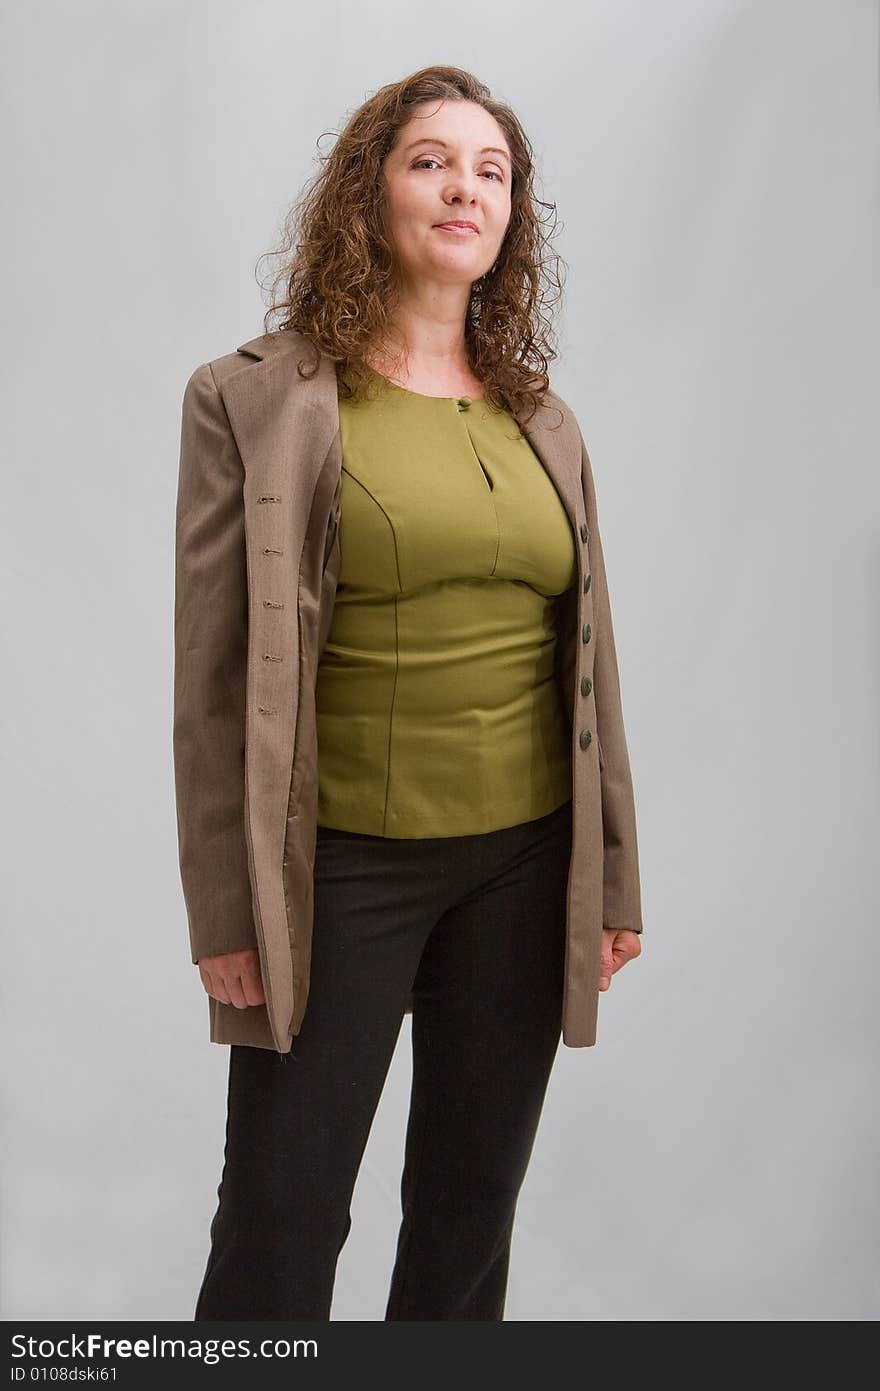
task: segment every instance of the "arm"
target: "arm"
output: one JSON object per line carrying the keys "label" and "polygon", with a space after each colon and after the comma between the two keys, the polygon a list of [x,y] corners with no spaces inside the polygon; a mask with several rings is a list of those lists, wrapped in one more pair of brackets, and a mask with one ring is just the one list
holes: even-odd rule
{"label": "arm", "polygon": [[196,368],[187,383],[183,398],[176,522],[175,572],[173,748],[181,881],[187,910],[192,960],[257,947],[244,821],[245,727],[247,646],[247,579],[243,500],[244,470],[209,363]]}
{"label": "arm", "polygon": [[601,753],[601,784],[604,848],[603,926],[609,930],[642,933],[641,900],[636,820],[630,767],[622,711],[618,666],[602,544],[599,530],[595,484],[588,452],[582,438],[582,479],[589,531],[588,549],[593,597],[595,651],[593,677],[596,717],[596,732]]}

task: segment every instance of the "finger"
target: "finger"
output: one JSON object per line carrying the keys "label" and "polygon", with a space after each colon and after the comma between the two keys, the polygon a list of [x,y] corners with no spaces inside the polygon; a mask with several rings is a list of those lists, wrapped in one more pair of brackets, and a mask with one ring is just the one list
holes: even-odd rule
{"label": "finger", "polygon": [[250,1006],[265,1004],[265,997],[261,974],[257,966],[257,970],[249,969],[242,972],[242,985],[246,1003]]}
{"label": "finger", "polygon": [[248,1005],[240,974],[229,972],[224,979],[229,998],[228,1002],[238,1009],[245,1009]]}
{"label": "finger", "polygon": [[599,978],[599,990],[604,991],[609,989],[614,969],[612,948],[613,934],[603,930]]}
{"label": "finger", "polygon": [[206,987],[208,994],[219,1001],[221,1003],[226,1004],[230,1003],[229,995],[221,978],[217,977],[211,979],[210,985]]}
{"label": "finger", "polygon": [[618,970],[627,962],[638,957],[641,951],[641,946],[639,935],[631,931],[620,931],[614,939],[612,947],[615,962],[614,971]]}
{"label": "finger", "polygon": [[200,974],[206,993],[220,1002],[226,1004],[230,1002],[224,983],[222,974],[218,972],[212,972],[207,966],[200,962],[199,967]]}

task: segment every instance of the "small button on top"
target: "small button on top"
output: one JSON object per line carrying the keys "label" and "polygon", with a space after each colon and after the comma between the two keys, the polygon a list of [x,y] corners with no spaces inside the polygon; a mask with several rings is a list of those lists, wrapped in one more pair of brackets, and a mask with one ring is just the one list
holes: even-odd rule
{"label": "small button on top", "polygon": [[460,410],[468,409],[472,402],[472,398],[465,396],[458,399],[458,405]]}
{"label": "small button on top", "polygon": [[579,737],[580,747],[584,749],[588,748],[591,743],[592,735],[590,730],[582,730]]}

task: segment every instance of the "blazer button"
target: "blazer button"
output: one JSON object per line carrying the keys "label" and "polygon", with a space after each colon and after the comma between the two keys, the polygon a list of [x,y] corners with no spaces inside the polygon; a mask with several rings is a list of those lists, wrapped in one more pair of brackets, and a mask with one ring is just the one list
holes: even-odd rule
{"label": "blazer button", "polygon": [[584,578],[583,587],[583,592],[585,593],[589,591],[591,583],[591,575],[587,574]]}
{"label": "blazer button", "polygon": [[582,635],[582,640],[584,644],[589,643],[591,638],[591,625],[588,623],[583,626]]}
{"label": "blazer button", "polygon": [[580,529],[580,533],[582,541],[587,542],[589,535],[589,531],[588,527],[586,523],[582,523]]}
{"label": "blazer button", "polygon": [[581,694],[585,697],[590,694],[592,687],[592,683],[589,677],[584,676],[581,681]]}
{"label": "blazer button", "polygon": [[582,730],[579,737],[580,743],[580,747],[583,749],[587,749],[591,743],[592,737],[590,730]]}

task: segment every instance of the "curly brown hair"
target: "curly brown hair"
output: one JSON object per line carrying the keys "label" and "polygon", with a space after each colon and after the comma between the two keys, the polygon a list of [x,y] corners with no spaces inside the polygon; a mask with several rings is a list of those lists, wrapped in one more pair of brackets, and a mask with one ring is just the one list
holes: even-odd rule
{"label": "curly brown hair", "polygon": [[505,133],[512,160],[511,212],[501,249],[492,269],[473,283],[464,329],[470,369],[484,385],[487,400],[521,418],[530,419],[549,384],[548,365],[556,357],[550,311],[562,293],[561,258],[549,245],[556,226],[556,205],[537,198],[532,146],[511,107],[492,98],[488,87],[467,71],[452,66],[430,66],[381,88],[352,113],[313,180],[294,202],[285,219],[281,245],[264,255],[282,260],[272,282],[263,331],[300,331],[316,350],[313,370],[317,370],[321,351],[333,360],[350,396],[352,379],[358,390],[369,382],[363,356],[371,344],[385,341],[396,302],[394,254],[383,225],[384,201],[383,161],[420,104],[434,100],[474,101],[492,115]]}

